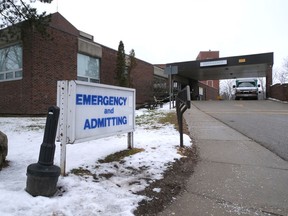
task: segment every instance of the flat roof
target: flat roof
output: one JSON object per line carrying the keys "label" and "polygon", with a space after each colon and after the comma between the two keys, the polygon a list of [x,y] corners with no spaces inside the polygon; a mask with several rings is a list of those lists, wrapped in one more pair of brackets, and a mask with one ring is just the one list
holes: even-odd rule
{"label": "flat roof", "polygon": [[267,73],[267,69],[273,67],[273,52],[269,52],[271,53],[266,53],[247,55],[228,57],[223,57],[215,59],[211,59],[201,60],[182,62],[170,63],[166,64],[166,67],[177,66],[178,70],[176,75],[187,78],[197,80],[210,80],[229,79],[251,77],[266,77]]}

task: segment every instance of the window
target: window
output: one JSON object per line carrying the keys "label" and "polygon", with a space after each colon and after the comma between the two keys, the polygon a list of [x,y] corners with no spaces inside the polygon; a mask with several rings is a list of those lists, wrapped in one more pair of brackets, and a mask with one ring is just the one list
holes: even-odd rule
{"label": "window", "polygon": [[83,81],[98,83],[100,82],[99,73],[99,60],[100,59],[89,56],[88,56],[81,54],[78,53],[77,60],[77,79]]}
{"label": "window", "polygon": [[157,99],[163,99],[167,97],[168,97],[168,93],[167,80],[165,78],[154,76],[153,85],[153,95],[156,96]]}
{"label": "window", "polygon": [[22,79],[22,47],[21,43],[16,45],[10,46],[8,47],[0,48],[0,82],[2,81],[6,81]]}
{"label": "window", "polygon": [[213,87],[214,87],[213,84],[213,80],[208,80],[207,83],[208,86]]}
{"label": "window", "polygon": [[254,82],[239,82],[238,87],[256,87],[256,83]]}

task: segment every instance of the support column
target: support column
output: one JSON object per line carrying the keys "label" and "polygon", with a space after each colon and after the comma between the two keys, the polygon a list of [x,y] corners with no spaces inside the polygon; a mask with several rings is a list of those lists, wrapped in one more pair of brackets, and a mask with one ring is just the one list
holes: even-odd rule
{"label": "support column", "polygon": [[273,82],[272,71],[273,66],[272,65],[268,65],[268,67],[266,73],[266,98],[272,97],[271,96],[271,91],[270,93],[271,86]]}

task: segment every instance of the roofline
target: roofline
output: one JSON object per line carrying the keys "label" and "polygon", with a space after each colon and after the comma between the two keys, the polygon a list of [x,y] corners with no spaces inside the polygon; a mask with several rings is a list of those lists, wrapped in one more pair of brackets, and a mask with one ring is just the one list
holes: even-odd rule
{"label": "roofline", "polygon": [[245,55],[235,56],[223,57],[211,59],[198,60],[188,61],[180,62],[166,63],[166,65],[172,65],[182,63],[200,62],[207,62],[215,60],[223,60],[237,58],[241,59],[241,58],[245,59],[243,58],[249,58],[247,57],[251,58],[252,56],[252,58],[256,56],[259,57],[259,55],[264,55],[262,56],[268,55],[270,56],[272,60],[271,64],[272,64],[273,66],[274,62],[273,58],[274,52],[266,52],[268,53],[263,53],[253,54]]}

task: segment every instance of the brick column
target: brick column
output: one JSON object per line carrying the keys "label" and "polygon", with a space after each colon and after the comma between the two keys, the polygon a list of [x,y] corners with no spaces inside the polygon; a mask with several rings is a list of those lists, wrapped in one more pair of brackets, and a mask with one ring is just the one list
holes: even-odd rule
{"label": "brick column", "polygon": [[268,65],[268,67],[266,73],[266,98],[267,98],[271,97],[271,93],[270,90],[272,83],[272,79],[273,81],[272,76],[272,67],[273,67],[272,65]]}

